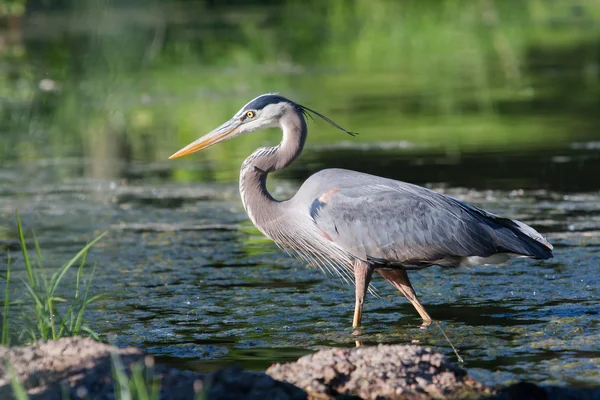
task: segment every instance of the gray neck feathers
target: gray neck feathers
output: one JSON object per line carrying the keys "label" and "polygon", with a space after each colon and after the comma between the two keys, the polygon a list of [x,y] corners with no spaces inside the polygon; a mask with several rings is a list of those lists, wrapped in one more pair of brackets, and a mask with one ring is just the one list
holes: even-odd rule
{"label": "gray neck feathers", "polygon": [[283,138],[280,144],[274,147],[259,148],[246,159],[241,167],[239,188],[243,204],[252,222],[267,236],[272,237],[267,231],[266,223],[277,216],[277,208],[280,203],[271,196],[266,187],[267,173],[282,169],[291,164],[301,153],[306,139],[307,129],[305,120],[301,113],[296,107],[289,106],[280,119],[279,124],[282,130]]}

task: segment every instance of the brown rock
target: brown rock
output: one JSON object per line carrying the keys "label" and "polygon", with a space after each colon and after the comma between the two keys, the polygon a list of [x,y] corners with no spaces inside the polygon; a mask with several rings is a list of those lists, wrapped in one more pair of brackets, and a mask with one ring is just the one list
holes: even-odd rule
{"label": "brown rock", "polygon": [[[307,397],[305,392],[287,383],[275,381],[264,373],[255,373],[244,371],[240,368],[225,369],[212,374],[200,374],[159,365],[155,366],[153,357],[145,355],[139,350],[134,348],[119,348],[94,341],[88,338],[74,337],[27,346],[7,348],[0,346],[0,358],[7,361],[13,370],[16,377],[25,387],[31,399],[60,400],[65,398],[63,392],[68,393],[67,398],[76,399],[114,399],[113,360],[110,354],[117,355],[126,373],[130,376],[132,367],[137,364],[146,369],[151,368],[152,374],[160,383],[160,398],[165,399],[194,399],[200,391],[206,400],[253,399],[303,399]],[[10,381],[11,377],[6,367],[6,362],[1,362],[0,367],[0,399],[10,399],[14,398]]]}
{"label": "brown rock", "polygon": [[303,389],[316,398],[334,398],[340,395],[355,396],[364,399],[399,399],[458,398],[488,396],[494,392],[469,377],[464,370],[446,360],[442,354],[427,348],[411,345],[380,345],[376,347],[362,347],[350,349],[342,349],[322,350],[314,354],[302,357],[297,362],[273,365],[265,372],[274,379],[291,383]]}
{"label": "brown rock", "polygon": [[0,365],[0,398],[6,398],[13,393],[10,384],[10,375],[7,370],[6,362],[12,367],[17,378],[33,397],[42,395],[49,399],[61,399],[61,385],[74,388],[89,379],[92,374],[100,381],[103,376],[111,374],[110,352],[114,353],[119,355],[124,365],[144,360],[144,355],[141,351],[134,348],[127,348],[121,349],[100,343],[88,338],[75,337],[35,344],[30,346],[14,347],[10,348],[0,347],[0,356],[5,362]]}
{"label": "brown rock", "polygon": [[541,387],[531,383],[521,383],[507,387],[495,393],[469,377],[465,371],[447,361],[440,353],[414,345],[381,345],[376,347],[322,350],[312,355],[303,357],[294,363],[272,365],[266,373],[249,372],[237,367],[224,369],[211,374],[200,374],[160,365],[154,365],[154,359],[135,348],[117,348],[85,338],[65,338],[60,340],[13,348],[0,347],[0,395],[1,400],[14,398],[6,363],[10,365],[17,379],[25,386],[31,399],[58,400],[65,399],[115,399],[115,383],[113,379],[113,360],[116,354],[127,375],[136,364],[160,381],[160,399],[190,399],[203,398],[207,400],[230,400],[307,399],[307,391],[314,399],[345,398],[382,399],[478,398],[495,394],[494,399],[507,400],[527,398],[545,400],[564,399],[600,399],[600,391],[552,387]]}

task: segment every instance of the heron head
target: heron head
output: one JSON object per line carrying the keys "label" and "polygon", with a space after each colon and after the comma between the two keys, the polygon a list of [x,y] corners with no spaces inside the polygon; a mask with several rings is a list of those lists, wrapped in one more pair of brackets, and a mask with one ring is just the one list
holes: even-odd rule
{"label": "heron head", "polygon": [[339,129],[351,135],[356,135],[344,129],[323,115],[315,111],[276,94],[264,94],[254,99],[241,108],[231,119],[212,131],[186,146],[169,157],[169,159],[181,157],[198,151],[220,142],[248,133],[264,128],[274,127],[278,126],[281,118],[288,112],[296,112],[302,117],[310,112],[322,118],[329,123]]}
{"label": "heron head", "polygon": [[274,94],[264,94],[254,99],[241,108],[232,118],[217,128],[188,145],[169,157],[171,159],[181,157],[198,151],[217,143],[248,133],[264,128],[275,127],[279,125],[279,121],[284,114],[291,110],[301,111],[302,107],[295,103],[281,96]]}

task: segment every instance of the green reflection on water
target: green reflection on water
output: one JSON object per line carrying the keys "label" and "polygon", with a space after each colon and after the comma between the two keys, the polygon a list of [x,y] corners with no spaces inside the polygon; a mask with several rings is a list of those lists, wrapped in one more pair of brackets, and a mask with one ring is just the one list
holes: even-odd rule
{"label": "green reflection on water", "polygon": [[[599,100],[598,53],[600,2],[583,1],[576,5],[538,0],[526,1],[418,2],[356,1],[273,1],[265,5],[250,1],[228,7],[211,7],[212,2],[154,1],[143,3],[87,0],[50,13],[40,13],[34,1],[18,26],[4,32],[7,44],[0,54],[1,139],[0,158],[26,162],[41,158],[88,157],[83,174],[97,178],[117,178],[124,173],[109,160],[163,161],[174,151],[223,122],[248,100],[261,93],[275,90],[322,112],[360,135],[353,142],[407,141],[456,152],[556,146],[566,142],[597,137],[597,108]],[[218,146],[193,159],[205,162],[201,172],[175,167],[173,180],[235,181],[239,164],[254,148],[279,140],[277,131],[261,132]],[[311,125],[310,143],[329,143],[349,139],[320,122]]]}

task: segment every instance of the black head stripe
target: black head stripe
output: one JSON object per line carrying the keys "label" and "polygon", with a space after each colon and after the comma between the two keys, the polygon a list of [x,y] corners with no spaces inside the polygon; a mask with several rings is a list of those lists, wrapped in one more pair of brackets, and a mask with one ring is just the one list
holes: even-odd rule
{"label": "black head stripe", "polygon": [[264,95],[260,96],[253,100],[244,107],[242,111],[251,110],[260,110],[270,104],[275,104],[283,102],[294,104],[294,103],[287,99],[281,96],[269,94],[270,95]]}

